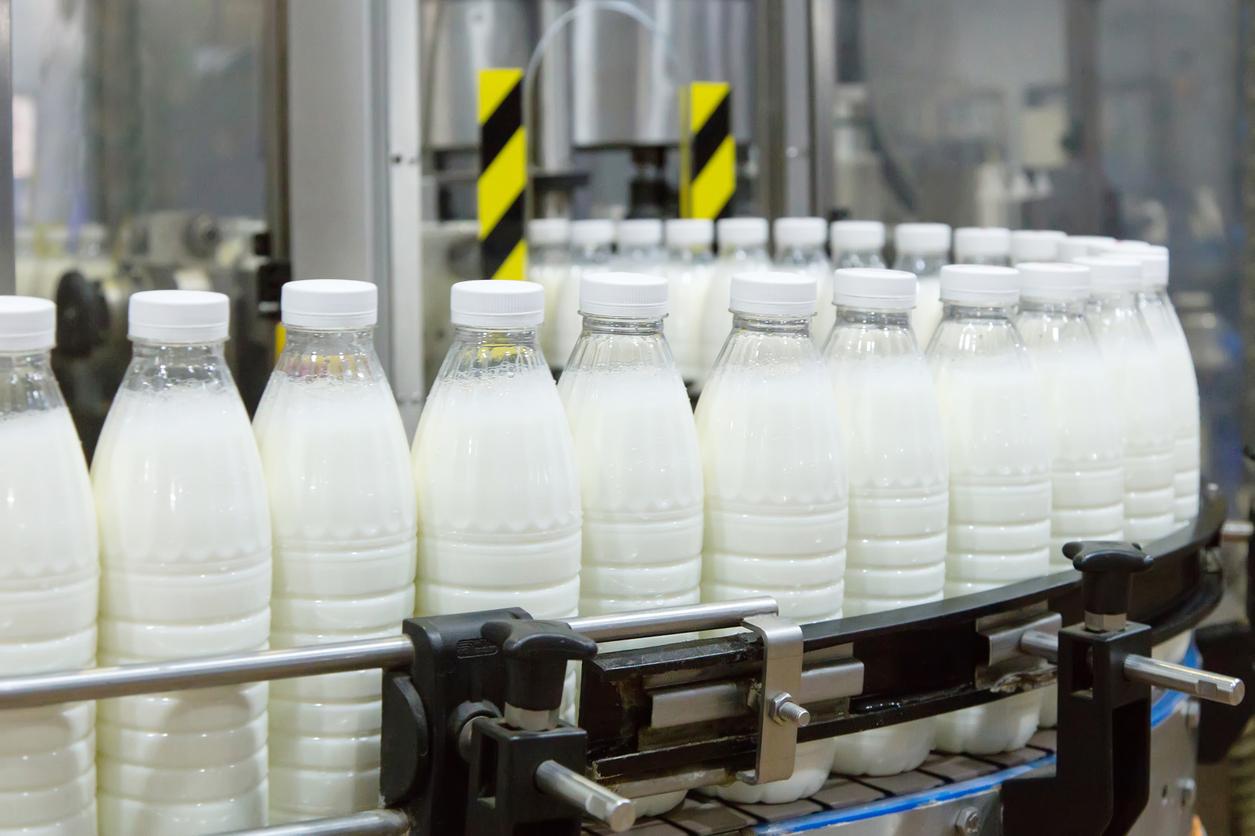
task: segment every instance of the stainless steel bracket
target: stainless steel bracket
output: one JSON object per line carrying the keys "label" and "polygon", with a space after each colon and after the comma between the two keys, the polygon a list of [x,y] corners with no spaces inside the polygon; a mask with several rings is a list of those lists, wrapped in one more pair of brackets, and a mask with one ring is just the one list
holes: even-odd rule
{"label": "stainless steel bracket", "polygon": [[761,615],[745,618],[741,625],[757,635],[762,644],[763,662],[761,681],[749,698],[756,704],[759,718],[759,735],[755,769],[737,772],[738,779],[751,784],[760,784],[790,778],[794,770],[798,728],[809,723],[809,713],[796,702],[792,695],[800,692],[802,678],[803,638],[801,627],[793,622],[775,615]]}

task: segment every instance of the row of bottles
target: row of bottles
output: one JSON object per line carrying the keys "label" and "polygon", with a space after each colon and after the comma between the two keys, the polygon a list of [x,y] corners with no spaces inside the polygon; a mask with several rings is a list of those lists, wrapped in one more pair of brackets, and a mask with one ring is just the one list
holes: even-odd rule
{"label": "row of bottles", "polygon": [[[1147,245],[1103,243],[1078,265],[945,266],[937,283],[946,312],[924,355],[911,328],[917,277],[876,268],[841,269],[832,279],[835,324],[822,349],[811,336],[820,272],[728,274],[729,329],[694,416],[663,328],[674,279],[591,270],[578,283],[582,333],[556,388],[539,341],[546,292],[531,282],[461,282],[451,293],[455,339],[427,402],[411,452],[372,345],[375,287],[357,282],[293,282],[283,288],[287,342],[251,429],[222,358],[228,301],[218,294],[172,291],[137,294],[130,304],[134,354],[89,476],[47,362],[54,322],[50,303],[7,297],[0,306],[0,447],[7,451],[0,555],[27,556],[0,564],[0,601],[32,617],[0,627],[0,671],[14,673],[92,665],[141,661],[390,635],[408,613],[435,614],[516,605],[545,618],[771,593],[785,615],[807,621],[888,610],[1043,575],[1059,542],[1081,536],[1157,538],[1194,515],[1197,505],[1197,418],[1188,419],[1193,370],[1166,293],[1167,252]],[[90,704],[0,715],[0,757],[44,764],[19,778],[32,803],[0,810],[0,828],[64,822],[65,832],[91,832],[97,803],[102,832],[204,832],[342,813],[376,805],[379,720],[377,676],[336,675],[101,702],[96,763]],[[716,791],[739,800],[785,801],[816,790],[830,770],[887,774],[916,767],[932,746],[983,753],[1017,745],[1036,727],[1041,695],[1033,693],[945,717],[801,746],[795,778],[761,788],[736,784]],[[877,230],[852,228],[871,253]],[[648,800],[654,810],[678,802],[675,797]]]}

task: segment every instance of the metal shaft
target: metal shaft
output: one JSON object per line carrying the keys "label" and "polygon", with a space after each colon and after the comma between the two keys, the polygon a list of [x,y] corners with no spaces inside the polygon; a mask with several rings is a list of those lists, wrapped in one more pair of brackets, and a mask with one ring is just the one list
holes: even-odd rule
{"label": "metal shaft", "polygon": [[[1125,658],[1123,669],[1124,676],[1131,680],[1184,693],[1198,698],[1229,705],[1239,705],[1244,697],[1245,686],[1242,680],[1139,655],[1130,655]],[[1021,650],[1057,663],[1058,640],[1057,636],[1036,631],[1028,631],[1021,638]]]}
{"label": "metal shaft", "polygon": [[709,603],[594,616],[576,617],[565,622],[574,630],[598,642],[652,637],[678,633],[735,627],[745,618],[757,615],[775,615],[778,611],[778,604],[773,598],[765,596],[724,602]]}
{"label": "metal shaft", "polygon": [[581,774],[548,759],[538,766],[535,773],[536,785],[542,792],[562,800],[604,823],[614,832],[623,832],[635,823],[635,810],[631,801],[592,781]]}
{"label": "metal shaft", "polygon": [[409,639],[399,636],[393,638],[348,642],[311,647],[120,666],[0,678],[0,709],[33,707],[80,700],[102,699],[166,691],[212,687],[347,671],[409,666],[413,658],[413,648]]}
{"label": "metal shaft", "polygon": [[405,836],[410,833],[410,823],[407,816],[400,811],[383,809],[364,812],[341,817],[326,818],[288,824],[233,832],[230,836]]}

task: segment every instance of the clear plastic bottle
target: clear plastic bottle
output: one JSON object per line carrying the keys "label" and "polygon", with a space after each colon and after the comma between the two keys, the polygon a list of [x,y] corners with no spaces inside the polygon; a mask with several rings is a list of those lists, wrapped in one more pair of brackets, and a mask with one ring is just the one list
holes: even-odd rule
{"label": "clear plastic bottle", "polygon": [[[837,395],[849,477],[849,537],[844,610],[849,617],[940,600],[943,594],[948,520],[948,472],[940,416],[928,366],[911,330],[908,316],[915,303],[916,279],[911,273],[873,268],[847,268],[836,271],[834,285],[837,321],[824,353]],[[889,775],[915,769],[925,760],[934,742],[935,720],[929,718],[837,738],[833,769],[839,773]]]}
{"label": "clear plastic bottle", "polygon": [[555,307],[562,291],[562,287],[570,273],[571,259],[570,222],[564,218],[543,218],[530,221],[527,228],[528,246],[528,280],[541,285],[545,292],[545,320],[541,332],[541,341],[547,356],[551,356],[556,322]]}
{"label": "clear plastic bottle", "polygon": [[[274,548],[271,647],[280,648],[398,635],[402,620],[413,614],[416,535],[416,506],[407,439],[394,398],[372,343],[376,315],[376,286],[358,281],[295,281],[283,285],[281,307],[287,339],[258,408],[254,426],[269,489]],[[270,820],[276,823],[347,814],[377,807],[380,757],[381,708],[378,672],[362,671],[276,681],[270,685]]]}
{"label": "clear plastic bottle", "polygon": [[614,257],[612,246],[615,239],[615,223],[601,218],[573,221],[570,226],[571,242],[571,264],[567,277],[561,284],[557,299],[553,306],[552,343],[544,347],[550,366],[559,371],[564,368],[582,329],[582,320],[578,311],[580,276],[609,270]]}
{"label": "clear plastic bottle", "polygon": [[947,263],[951,242],[951,227],[940,223],[902,223],[894,228],[895,261],[893,268],[913,273],[918,277],[917,302],[911,317],[912,327],[920,346],[926,348],[942,316],[939,276],[941,268]]}
{"label": "clear plastic bottle", "polygon": [[[703,601],[722,601],[764,594],[777,598],[781,615],[806,623],[840,617],[844,590],[848,513],[847,484],[838,407],[827,369],[808,332],[817,297],[814,279],[789,273],[739,273],[732,278],[730,299],[734,317],[732,329],[696,409],[696,417],[703,458],[706,499],[706,535],[703,558]],[[720,796],[743,803],[782,803],[810,795],[821,787],[831,769],[835,740],[827,739],[799,744],[794,774],[790,779],[756,786],[736,783],[714,789]]]}
{"label": "clear plastic bottle", "polygon": [[954,230],[954,251],[955,263],[964,264],[981,264],[999,266],[1009,266],[1011,258],[1011,233],[1009,229],[998,227],[962,227]]}
{"label": "clear plastic bottle", "polygon": [[776,219],[773,224],[773,234],[775,245],[775,265],[779,270],[799,272],[815,276],[818,288],[817,311],[811,325],[812,336],[818,345],[822,346],[831,332],[835,317],[835,309],[832,303],[832,266],[825,249],[827,231],[824,219],[817,217],[786,217]]}
{"label": "clear plastic bottle", "polygon": [[1067,237],[1064,232],[1052,230],[1017,230],[1012,232],[1010,244],[1011,262],[1013,266],[1023,262],[1043,263],[1060,261],[1060,245]]}
{"label": "clear plastic bottle", "polygon": [[1123,439],[1124,478],[1124,537],[1144,545],[1175,530],[1174,447],[1175,438],[1167,375],[1136,298],[1142,283],[1141,262],[1121,255],[1078,258],[1077,262],[1091,267],[1092,291],[1086,314],[1115,393],[1115,405]]}
{"label": "clear plastic bottle", "polygon": [[771,266],[767,250],[768,224],[764,218],[725,218],[715,222],[718,253],[704,302],[701,326],[701,367],[707,379],[732,327],[733,316],[728,307],[732,275],[739,272],[765,270]]}
{"label": "clear plastic bottle", "polygon": [[1107,236],[1077,235],[1069,235],[1059,242],[1058,259],[1062,261],[1071,261],[1078,258],[1094,255],[1098,255],[1109,246],[1115,243],[1115,239]]}
{"label": "clear plastic bottle", "polygon": [[[702,464],[691,406],[662,330],[667,304],[667,281],[661,277],[612,272],[582,277],[581,306],[585,327],[558,387],[574,437],[582,494],[583,519],[580,614],[591,615],[698,603],[700,596],[703,520]],[[638,816],[658,814],[674,807],[685,797],[682,791],[635,799]],[[614,644],[611,650],[657,643],[656,639]]]}
{"label": "clear plastic bottle", "polygon": [[660,271],[664,262],[663,237],[663,223],[660,219],[641,218],[621,220],[617,223],[615,236],[616,250],[615,256],[611,263],[615,270],[656,274]]}
{"label": "clear plastic bottle", "polygon": [[[0,671],[5,675],[31,674],[94,666],[99,569],[95,513],[83,450],[53,374],[49,354],[55,338],[55,310],[51,301],[0,295],[0,487],[0,648]],[[96,833],[94,702],[0,711],[0,799],[0,834],[61,834],[87,836]]]}
{"label": "clear plastic bottle", "polygon": [[843,220],[832,222],[830,229],[830,243],[835,269],[856,268],[886,268],[882,253],[885,243],[885,225],[878,221]]}
{"label": "clear plastic bottle", "polygon": [[424,408],[412,447],[418,507],[419,545],[416,612],[423,616],[519,606],[538,619],[575,616],[580,595],[581,515],[580,485],[570,428],[536,337],[544,311],[543,288],[527,281],[468,281],[452,286],[451,317],[456,333]]}
{"label": "clear plastic bottle", "polygon": [[[941,271],[941,294],[945,307],[944,317],[928,348],[927,357],[933,373],[948,450],[950,483],[946,597],[984,591],[1049,573],[1051,517],[1051,438],[1032,363],[1009,317],[1019,297],[1018,273],[1010,267],[951,265]],[[1041,705],[1041,691],[1026,691],[992,703],[938,717],[938,746],[944,750],[988,754],[1022,747],[1036,729]]]}
{"label": "clear plastic bottle", "polygon": [[[98,651],[101,664],[112,665],[266,649],[270,628],[271,532],[263,470],[248,417],[222,354],[228,333],[229,299],[223,294],[195,291],[147,291],[131,296],[128,319],[134,354],[107,417],[91,468],[103,551]],[[100,703],[98,730],[99,823],[102,834],[214,832],[263,826],[267,813],[267,682],[121,698]]]}
{"label": "clear plastic bottle", "polygon": [[702,363],[701,323],[705,297],[710,285],[713,268],[712,246],[714,238],[714,222],[708,219],[672,219],[665,222],[667,254],[665,272],[669,280],[669,312],[664,325],[665,333],[681,375],[691,394],[700,394],[707,368]]}

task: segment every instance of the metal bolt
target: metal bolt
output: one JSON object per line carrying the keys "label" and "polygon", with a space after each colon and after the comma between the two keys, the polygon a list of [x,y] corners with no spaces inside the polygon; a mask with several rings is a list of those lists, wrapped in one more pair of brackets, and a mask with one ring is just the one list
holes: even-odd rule
{"label": "metal bolt", "polygon": [[960,836],[977,836],[980,831],[981,818],[979,810],[973,807],[964,807],[958,812],[954,824],[954,833]]}
{"label": "metal bolt", "polygon": [[1197,788],[1194,779],[1188,778],[1182,778],[1177,781],[1177,788],[1180,794],[1180,800],[1182,807],[1188,809],[1192,807],[1195,801]]}
{"label": "metal bolt", "polygon": [[781,692],[773,698],[769,711],[771,718],[777,722],[784,724],[790,724],[796,727],[804,727],[808,725],[811,719],[810,711],[792,700],[791,695],[786,692]]}

